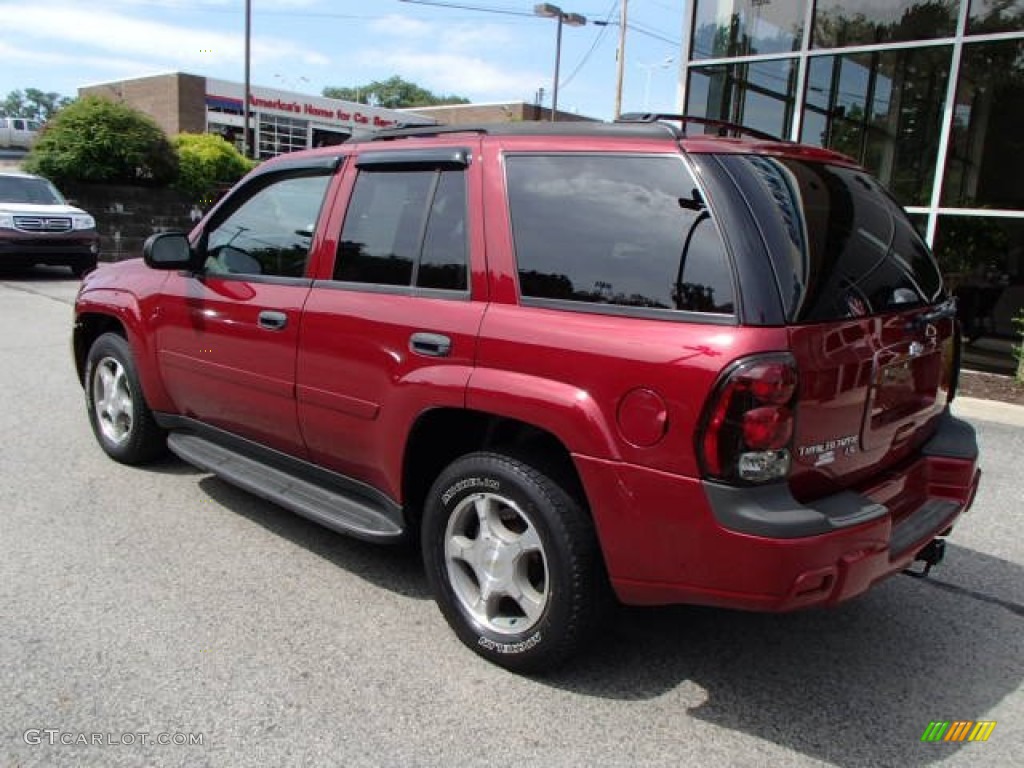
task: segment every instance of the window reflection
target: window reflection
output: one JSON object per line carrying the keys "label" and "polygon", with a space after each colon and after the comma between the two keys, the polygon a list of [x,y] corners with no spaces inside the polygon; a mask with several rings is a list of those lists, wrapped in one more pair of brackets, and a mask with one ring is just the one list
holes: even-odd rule
{"label": "window reflection", "polygon": [[652,309],[672,309],[696,312],[731,313],[734,307],[730,272],[724,246],[707,209],[703,207],[692,177],[679,158],[569,155],[561,156],[509,156],[507,160],[508,193],[521,293],[522,297]]}
{"label": "window reflection", "polygon": [[696,7],[692,59],[698,59],[794,51],[800,48],[807,0],[698,0]]}
{"label": "window reflection", "polygon": [[964,47],[942,198],[944,206],[1024,208],[1024,194],[1019,181],[1024,171],[1024,113],[1010,105],[1020,105],[1024,99],[1024,40],[970,44]]}
{"label": "window reflection", "polygon": [[1011,337],[1016,333],[1011,319],[1024,307],[1024,220],[989,217],[948,215],[939,217],[935,245],[935,251],[949,287],[958,298],[958,310],[966,338],[972,342],[985,336]]}
{"label": "window reflection", "polygon": [[795,102],[796,61],[782,60],[699,67],[690,70],[686,114],[728,121],[781,137],[787,137]]}
{"label": "window reflection", "polygon": [[805,115],[801,135],[802,142],[830,147],[852,157],[878,176],[903,205],[928,204],[931,195],[951,53],[950,47],[935,47],[813,58],[809,65]]}
{"label": "window reflection", "polygon": [[1024,29],[1024,0],[971,0],[971,4],[967,30],[968,34],[978,34],[1014,31]]}
{"label": "window reflection", "polygon": [[813,46],[819,48],[841,47],[895,41],[920,40],[951,36],[955,33],[959,0],[887,0],[883,2],[876,0],[818,0],[813,24]]}

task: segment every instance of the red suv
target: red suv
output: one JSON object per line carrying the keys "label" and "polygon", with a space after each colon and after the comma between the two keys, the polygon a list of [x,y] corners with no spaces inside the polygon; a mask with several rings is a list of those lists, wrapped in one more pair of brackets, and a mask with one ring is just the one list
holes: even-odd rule
{"label": "red suv", "polygon": [[958,368],[956,321],[935,260],[901,208],[875,179],[842,155],[785,142],[684,133],[686,124],[649,120],[618,124],[530,124],[395,130],[364,142],[286,155],[258,166],[191,233],[154,235],[144,257],[89,274],[77,299],[74,351],[93,429],[103,450],[122,463],[144,463],[164,450],[337,531],[384,543],[419,537],[430,586],[460,640],[488,659],[517,671],[550,668],[596,632],[610,593],[630,604],[691,603],[769,611],[838,603],[922,559],[928,568],[942,557],[942,539],[973,498],[979,478],[975,432],[949,413]]}

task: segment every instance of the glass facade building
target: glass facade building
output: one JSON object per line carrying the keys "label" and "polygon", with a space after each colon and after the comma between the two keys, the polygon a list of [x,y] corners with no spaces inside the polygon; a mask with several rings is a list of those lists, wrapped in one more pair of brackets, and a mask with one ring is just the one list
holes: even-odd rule
{"label": "glass facade building", "polygon": [[729,121],[796,141],[833,148],[854,158],[878,176],[907,210],[938,256],[949,285],[957,293],[968,335],[1008,339],[1016,333],[1012,321],[1024,305],[1024,0],[694,0],[686,5],[680,102],[687,114]]}

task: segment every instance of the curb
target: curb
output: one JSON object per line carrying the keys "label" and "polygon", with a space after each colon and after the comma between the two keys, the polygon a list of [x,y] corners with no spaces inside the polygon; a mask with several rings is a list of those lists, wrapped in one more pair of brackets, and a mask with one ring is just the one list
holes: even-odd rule
{"label": "curb", "polygon": [[1024,427],[1024,406],[999,401],[957,396],[953,399],[952,410],[956,415],[971,420],[978,420],[1001,423],[1012,426]]}

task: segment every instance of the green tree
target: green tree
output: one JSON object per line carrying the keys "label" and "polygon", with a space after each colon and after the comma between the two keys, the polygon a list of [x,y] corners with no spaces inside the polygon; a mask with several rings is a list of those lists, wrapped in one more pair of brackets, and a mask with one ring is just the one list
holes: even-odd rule
{"label": "green tree", "polygon": [[166,135],[150,117],[126,105],[91,96],[77,101],[64,108],[51,120],[26,159],[24,166],[29,172],[38,173],[58,182],[70,181],[157,184],[167,183],[177,178],[177,156]]}
{"label": "green tree", "polygon": [[470,103],[468,99],[452,95],[438,95],[396,75],[384,81],[373,81],[362,86],[348,87],[327,86],[322,91],[323,96],[366,104],[371,104],[371,98],[375,105],[387,108],[399,108]]}
{"label": "green tree", "polygon": [[9,93],[0,103],[0,117],[24,117],[44,122],[50,119],[57,111],[71,103],[73,99],[62,96],[55,92],[44,92],[35,88],[27,88],[23,91],[16,90]]}
{"label": "green tree", "polygon": [[174,137],[173,143],[178,156],[179,170],[174,186],[184,192],[192,201],[205,208],[212,204],[221,190],[237,181],[256,165],[254,161],[246,159],[233,144],[216,135],[183,133]]}

